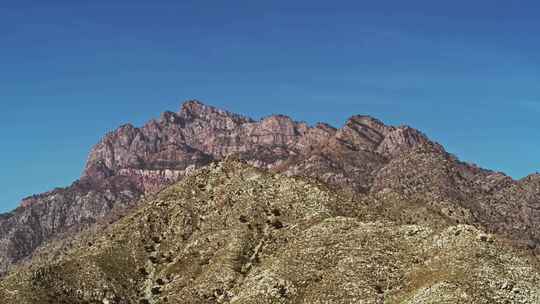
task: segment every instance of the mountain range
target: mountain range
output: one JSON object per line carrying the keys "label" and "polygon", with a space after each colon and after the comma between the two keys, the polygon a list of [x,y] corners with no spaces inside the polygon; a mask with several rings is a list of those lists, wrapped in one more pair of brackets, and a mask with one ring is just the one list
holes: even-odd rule
{"label": "mountain range", "polygon": [[6,277],[0,282],[0,299],[7,303],[193,303],[538,303],[540,273],[535,256],[540,239],[540,175],[534,174],[519,180],[461,161],[423,133],[408,126],[389,126],[370,116],[352,115],[340,129],[321,122],[312,126],[281,115],[272,115],[258,120],[232,113],[193,100],[183,103],[178,112],[168,112],[140,127],[125,125],[106,135],[91,150],[81,177],[70,186],[26,198],[15,211],[0,216],[0,273]]}

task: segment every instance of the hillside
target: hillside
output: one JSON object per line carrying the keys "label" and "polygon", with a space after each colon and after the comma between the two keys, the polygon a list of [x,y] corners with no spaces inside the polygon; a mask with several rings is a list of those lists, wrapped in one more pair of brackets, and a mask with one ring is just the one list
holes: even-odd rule
{"label": "hillside", "polygon": [[[345,193],[333,191],[320,182],[270,173],[233,160],[228,160],[204,168],[140,204],[140,208],[96,235],[79,236],[58,252],[55,258],[36,258],[29,265],[21,267],[0,282],[0,302],[5,303],[239,303],[537,303],[540,299],[540,268],[536,259],[525,251],[516,249],[503,237],[490,234],[469,225],[455,224],[451,218],[417,203],[408,201],[393,193],[357,200]],[[429,220],[418,223],[409,223],[409,215],[423,214]]]}

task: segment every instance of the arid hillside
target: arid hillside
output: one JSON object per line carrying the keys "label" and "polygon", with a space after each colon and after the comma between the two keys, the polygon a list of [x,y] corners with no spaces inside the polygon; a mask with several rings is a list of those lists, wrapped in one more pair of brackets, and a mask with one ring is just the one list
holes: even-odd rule
{"label": "arid hillside", "polygon": [[[515,249],[502,237],[490,234],[469,225],[455,224],[450,218],[389,193],[385,196],[358,201],[345,194],[333,191],[316,181],[268,173],[239,162],[229,161],[208,166],[144,202],[133,213],[96,235],[82,235],[59,247],[54,258],[50,255],[38,256],[28,266],[23,266],[0,283],[0,300],[4,303],[311,303],[538,303],[540,296],[540,269],[535,258],[527,252]],[[408,223],[407,214],[422,213],[430,220],[420,223]]]}

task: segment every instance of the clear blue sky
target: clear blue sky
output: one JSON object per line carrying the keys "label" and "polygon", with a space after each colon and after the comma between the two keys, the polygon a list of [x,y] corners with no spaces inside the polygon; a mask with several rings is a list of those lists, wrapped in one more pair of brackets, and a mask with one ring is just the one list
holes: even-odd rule
{"label": "clear blue sky", "polygon": [[517,179],[540,168],[540,134],[538,125],[540,112],[540,5],[538,1],[238,1],[102,1],[20,1],[0,2],[0,198],[0,210],[13,209],[21,197],[69,184],[80,175],[88,150],[104,133],[127,121],[138,125],[166,110],[177,110],[182,100],[196,98],[211,104],[255,117],[280,112],[309,122],[326,121],[338,126],[351,114],[369,114],[392,124],[409,124],[423,131],[463,159],[490,168],[504,171]]}

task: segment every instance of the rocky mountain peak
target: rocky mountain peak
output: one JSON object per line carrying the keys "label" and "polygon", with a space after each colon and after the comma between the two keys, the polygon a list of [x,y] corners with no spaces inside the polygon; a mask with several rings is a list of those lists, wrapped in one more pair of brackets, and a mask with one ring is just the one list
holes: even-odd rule
{"label": "rocky mountain peak", "polygon": [[265,132],[275,134],[279,134],[287,137],[291,137],[299,135],[306,132],[308,128],[307,124],[303,123],[299,123],[294,121],[289,116],[283,115],[272,115],[261,119],[261,120],[257,127],[259,132]]}
{"label": "rocky mountain peak", "polygon": [[348,119],[345,125],[346,126],[354,128],[356,126],[361,126],[365,128],[368,128],[377,132],[384,136],[393,128],[386,125],[380,120],[367,115],[354,115]]}
{"label": "rocky mountain peak", "polygon": [[248,122],[252,122],[253,120],[247,117],[237,114],[233,113],[205,104],[200,101],[196,100],[188,100],[182,104],[181,108],[179,112],[179,116],[187,120],[187,121],[202,120],[210,122],[214,122],[216,126],[230,128],[234,127],[234,126]]}
{"label": "rocky mountain peak", "polygon": [[0,216],[0,275],[10,265],[28,256],[39,245],[60,234],[78,231],[134,206],[137,199],[143,195],[152,195],[167,186],[188,176],[196,169],[229,157],[242,160],[253,166],[284,174],[314,178],[334,188],[346,190],[358,195],[371,196],[385,195],[390,192],[421,202],[437,212],[452,213],[451,219],[460,222],[468,221],[517,238],[524,238],[530,235],[540,239],[540,208],[537,203],[540,199],[540,179],[535,176],[519,181],[464,163],[445,152],[444,148],[421,132],[408,126],[390,126],[375,118],[364,115],[353,115],[340,129],[321,122],[312,126],[283,115],[273,115],[257,120],[204,104],[195,99],[182,104],[179,112],[166,111],[158,118],[140,127],[127,124],[107,134],[91,150],[81,180],[64,189],[43,194],[24,201],[22,207],[7,216]]}

